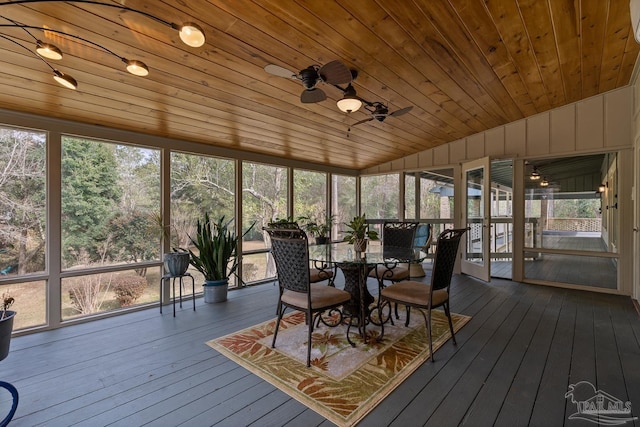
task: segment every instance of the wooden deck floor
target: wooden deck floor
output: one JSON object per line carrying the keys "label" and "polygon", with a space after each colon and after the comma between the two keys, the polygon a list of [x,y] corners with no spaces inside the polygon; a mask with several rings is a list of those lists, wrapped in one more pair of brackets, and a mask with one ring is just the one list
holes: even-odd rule
{"label": "wooden deck floor", "polygon": [[[0,379],[13,383],[20,391],[20,405],[11,426],[179,426],[327,426],[331,423],[205,345],[205,341],[274,317],[277,289],[271,284],[231,291],[228,303],[211,305],[198,301],[196,313],[187,305],[173,317],[169,309],[162,316],[156,308],[13,339],[9,357],[0,363]],[[623,401],[632,401],[634,416],[640,414],[640,322],[630,298],[495,280],[488,284],[458,275],[452,289],[452,310],[474,317],[457,335],[458,347],[448,343],[435,353],[435,363],[426,362],[362,421],[361,426],[533,425],[538,426],[578,425],[566,419],[577,407],[564,397],[570,384],[585,381]]]}

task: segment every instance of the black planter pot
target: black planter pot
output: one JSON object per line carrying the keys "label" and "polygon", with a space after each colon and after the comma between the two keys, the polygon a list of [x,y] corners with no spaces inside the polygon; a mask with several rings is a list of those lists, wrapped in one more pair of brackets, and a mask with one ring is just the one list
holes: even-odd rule
{"label": "black planter pot", "polygon": [[322,236],[320,237],[316,237],[315,240],[316,244],[326,244],[330,243],[330,237],[326,236]]}
{"label": "black planter pot", "polygon": [[166,271],[172,276],[180,276],[185,274],[189,266],[190,255],[189,252],[171,252],[169,253],[165,253],[163,258],[165,266]]}
{"label": "black planter pot", "polygon": [[6,315],[4,319],[0,320],[0,361],[4,359],[8,356],[10,346],[11,336],[13,328],[13,322],[16,312],[7,310]]}

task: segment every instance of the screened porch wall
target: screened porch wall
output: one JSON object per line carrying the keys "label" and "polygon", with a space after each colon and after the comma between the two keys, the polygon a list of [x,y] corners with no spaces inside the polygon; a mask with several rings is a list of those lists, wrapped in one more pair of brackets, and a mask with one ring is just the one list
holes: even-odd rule
{"label": "screened porch wall", "polygon": [[[634,252],[633,233],[633,209],[632,200],[634,164],[632,152],[633,144],[632,132],[640,139],[638,112],[634,108],[634,90],[640,94],[638,87],[628,86],[545,112],[446,144],[370,168],[361,171],[362,175],[421,170],[436,167],[454,167],[463,162],[488,156],[494,159],[514,159],[514,183],[522,182],[524,159],[571,156],[619,151],[619,195],[620,238],[618,288],[617,292],[627,295],[634,294],[633,260],[637,258]],[[524,213],[519,205],[524,203],[522,199],[514,196],[514,230],[523,229]],[[523,280],[523,271],[514,267],[514,280]]]}

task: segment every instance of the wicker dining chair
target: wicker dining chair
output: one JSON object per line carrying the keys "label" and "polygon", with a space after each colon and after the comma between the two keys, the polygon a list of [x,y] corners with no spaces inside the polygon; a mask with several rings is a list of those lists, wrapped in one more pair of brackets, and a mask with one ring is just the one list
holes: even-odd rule
{"label": "wicker dining chair", "polygon": [[[386,248],[413,248],[416,230],[419,224],[418,222],[385,222],[383,226],[382,237],[383,253]],[[383,264],[379,265],[369,273],[369,277],[377,278],[381,289],[384,285],[383,280],[388,280],[394,282],[407,279],[409,278],[409,267],[391,262],[393,263]]]}
{"label": "wicker dining chair", "polygon": [[[419,224],[418,222],[386,222],[383,224],[382,237],[383,253],[386,248],[413,248],[416,231]],[[383,264],[379,264],[369,272],[369,277],[374,278],[378,281],[378,288],[380,292],[385,286],[384,280],[394,283],[403,280],[410,280],[410,269],[408,265],[403,265],[396,262],[390,262]],[[385,321],[382,311],[382,305],[379,305],[379,311],[380,321]],[[396,304],[395,311],[396,318],[398,318],[397,306]]]}
{"label": "wicker dining chair", "polygon": [[[328,280],[328,284],[331,286],[335,286],[334,282],[336,267],[334,266],[327,266],[325,265],[320,268],[314,267],[310,267],[310,279],[311,283],[316,283]],[[301,229],[298,223],[294,221],[276,221],[268,224],[268,228],[275,229]]]}
{"label": "wicker dining chair", "polygon": [[456,344],[449,304],[449,295],[451,280],[461,238],[468,229],[449,229],[442,232],[438,238],[430,284],[411,280],[395,283],[381,290],[380,296],[381,300],[416,308],[422,313],[429,336],[429,345],[432,361],[434,361],[433,352],[431,314],[434,308],[443,307],[444,312],[447,317],[452,338],[453,344]]}
{"label": "wicker dining chair", "polygon": [[343,290],[330,286],[310,282],[309,253],[307,236],[302,229],[265,229],[271,238],[271,250],[275,261],[279,286],[280,290],[277,308],[278,317],[275,328],[272,345],[274,349],[281,320],[287,307],[306,313],[308,332],[307,367],[310,367],[312,335],[316,319],[322,312],[330,310],[339,314],[338,324],[342,322],[342,313],[339,307],[350,301],[352,295]]}

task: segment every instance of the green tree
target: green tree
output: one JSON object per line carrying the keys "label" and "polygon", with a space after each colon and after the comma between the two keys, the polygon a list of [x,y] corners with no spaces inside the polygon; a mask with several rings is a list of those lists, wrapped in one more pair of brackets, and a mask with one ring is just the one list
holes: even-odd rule
{"label": "green tree", "polygon": [[117,164],[114,151],[116,145],[75,138],[64,138],[62,153],[62,251],[66,267],[73,258],[84,250],[88,252],[91,261],[99,259],[99,247],[108,241],[108,223],[117,208],[122,192],[118,183]]}
{"label": "green tree", "polygon": [[[147,261],[159,258],[162,233],[157,219],[160,213],[160,182],[159,151],[124,145],[115,145],[115,152],[117,167],[118,186],[122,189],[118,209],[109,222],[108,230],[112,237],[112,243],[107,252],[111,260],[132,262]],[[146,274],[146,269],[139,269],[138,274],[142,275]]]}
{"label": "green tree", "polygon": [[[135,212],[131,213],[118,213],[109,221],[109,229],[113,239],[113,247],[112,258],[125,261],[136,262],[149,260],[157,258],[160,245],[160,235],[154,235],[153,230],[157,226],[150,215],[140,212]],[[143,276],[146,270],[142,269],[136,272]]]}
{"label": "green tree", "polygon": [[362,177],[361,182],[361,199],[362,213],[366,213],[368,219],[399,218],[399,174],[395,173],[393,174],[387,174],[383,175]]}
{"label": "green tree", "polygon": [[137,147],[122,145],[115,145],[115,152],[117,168],[118,185],[121,189],[121,196],[119,202],[119,208],[122,213],[129,214],[144,212],[151,214],[159,212],[160,196],[160,180],[159,151]]}
{"label": "green tree", "polygon": [[189,212],[192,217],[199,217],[207,213],[215,217],[223,216],[232,217],[234,212],[235,192],[235,162],[219,158],[175,153],[172,157],[171,198],[176,208]]}
{"label": "green tree", "polygon": [[260,238],[260,230],[270,222],[287,217],[287,169],[279,167],[254,163],[243,163],[243,181],[242,185],[243,197],[243,230],[247,230],[255,220],[256,225],[251,234],[246,235],[246,239]]}
{"label": "green tree", "polygon": [[5,274],[24,274],[44,270],[45,222],[45,166],[46,134],[12,129],[0,129],[0,249],[0,270]]}
{"label": "green tree", "polygon": [[326,201],[326,195],[327,175],[326,173],[296,169],[294,172],[294,178],[293,182],[294,188],[294,218],[303,217],[309,217],[320,220],[326,217],[327,208]]}
{"label": "green tree", "polygon": [[553,200],[553,213],[555,218],[596,218],[597,214],[596,213],[600,205],[600,199],[590,198],[592,199],[573,199]]}

